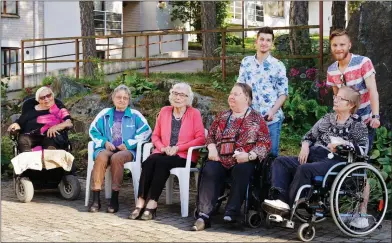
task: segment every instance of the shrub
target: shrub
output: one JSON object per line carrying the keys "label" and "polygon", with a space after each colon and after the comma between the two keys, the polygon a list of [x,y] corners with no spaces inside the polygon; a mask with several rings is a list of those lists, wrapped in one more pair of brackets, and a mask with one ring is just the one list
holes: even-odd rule
{"label": "shrub", "polygon": [[3,173],[4,174],[12,174],[12,166],[11,159],[12,159],[14,155],[13,146],[13,141],[8,137],[10,136],[2,136],[1,141],[1,170]]}
{"label": "shrub", "polygon": [[129,87],[131,91],[133,97],[135,97],[144,94],[149,93],[149,92],[157,89],[155,83],[151,82],[149,82],[146,78],[135,72],[125,72],[124,74],[117,76],[117,78],[113,83],[112,81],[109,85],[110,90],[114,90],[118,85],[123,84]]}

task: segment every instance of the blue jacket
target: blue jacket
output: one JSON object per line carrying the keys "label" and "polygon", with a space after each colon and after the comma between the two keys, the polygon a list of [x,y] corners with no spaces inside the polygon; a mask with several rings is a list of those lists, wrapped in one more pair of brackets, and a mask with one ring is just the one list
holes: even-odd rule
{"label": "blue jacket", "polygon": [[[122,119],[122,143],[126,145],[127,149],[133,154],[133,158],[135,158],[137,143],[140,141],[147,140],[150,138],[152,131],[145,118],[139,111],[132,109],[128,107],[125,111],[124,115]],[[106,141],[112,142],[112,131],[114,116],[115,107],[111,108],[105,108],[99,113],[91,124],[89,130],[89,134],[94,143],[94,150],[93,159],[96,159],[97,155],[100,151],[105,150],[105,145]]]}

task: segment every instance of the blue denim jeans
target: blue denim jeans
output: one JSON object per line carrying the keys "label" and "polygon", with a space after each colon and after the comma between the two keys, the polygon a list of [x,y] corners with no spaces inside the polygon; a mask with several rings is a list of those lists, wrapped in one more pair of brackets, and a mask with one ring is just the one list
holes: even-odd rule
{"label": "blue denim jeans", "polygon": [[270,152],[272,156],[277,157],[279,153],[280,134],[283,120],[279,120],[279,121],[269,125],[268,126],[270,136],[272,145],[271,150]]}

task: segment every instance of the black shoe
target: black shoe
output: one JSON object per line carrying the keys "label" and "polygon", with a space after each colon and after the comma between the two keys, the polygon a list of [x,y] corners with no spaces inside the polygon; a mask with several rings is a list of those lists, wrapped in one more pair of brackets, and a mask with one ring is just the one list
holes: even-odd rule
{"label": "black shoe", "polygon": [[145,208],[136,207],[135,209],[128,218],[133,220],[137,219],[141,219],[140,218],[144,212]]}
{"label": "black shoe", "polygon": [[142,220],[151,220],[156,218],[156,212],[157,208],[153,209],[151,209],[145,208],[143,213],[141,217]]}
{"label": "black shoe", "polygon": [[199,217],[195,222],[193,226],[191,227],[191,231],[201,231],[203,230],[211,227],[211,224],[209,219],[205,217]]}
{"label": "black shoe", "polygon": [[89,207],[88,210],[88,212],[97,212],[99,211],[101,207],[100,198],[100,191],[93,191],[93,201]]}
{"label": "black shoe", "polygon": [[116,213],[119,209],[119,205],[118,201],[119,191],[113,191],[112,189],[112,193],[110,203],[107,209],[107,212],[110,213]]}

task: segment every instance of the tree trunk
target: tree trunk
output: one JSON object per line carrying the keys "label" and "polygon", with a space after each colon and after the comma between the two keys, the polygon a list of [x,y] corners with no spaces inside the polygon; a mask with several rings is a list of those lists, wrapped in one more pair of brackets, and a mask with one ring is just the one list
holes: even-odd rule
{"label": "tree trunk", "polygon": [[[82,36],[95,36],[94,15],[94,5],[93,1],[80,1],[79,4],[80,10],[80,14],[81,32]],[[96,57],[96,43],[95,38],[91,38],[82,40],[83,58],[88,60]],[[85,77],[94,77],[94,62],[83,62],[83,73]]]}
{"label": "tree trunk", "polygon": [[[202,30],[214,29],[217,27],[216,22],[216,3],[212,1],[201,1],[201,10],[202,14],[201,19],[201,24]],[[202,33],[202,57],[210,57],[214,56],[214,51],[218,46],[218,37],[217,33]],[[208,72],[215,66],[219,64],[219,60],[203,60],[203,70]]]}
{"label": "tree trunk", "polygon": [[346,2],[344,1],[333,1],[332,6],[331,12],[332,14],[332,25],[330,29],[330,34],[333,30],[340,29],[345,29],[346,23],[345,17],[346,11],[345,13]]}
{"label": "tree trunk", "polygon": [[[309,29],[295,30],[293,29],[289,31],[290,41],[290,47],[292,55],[305,55],[311,53],[311,43],[309,35]],[[290,17],[289,24],[290,26],[295,25],[308,25],[309,13],[308,5],[308,1],[290,1]]]}

